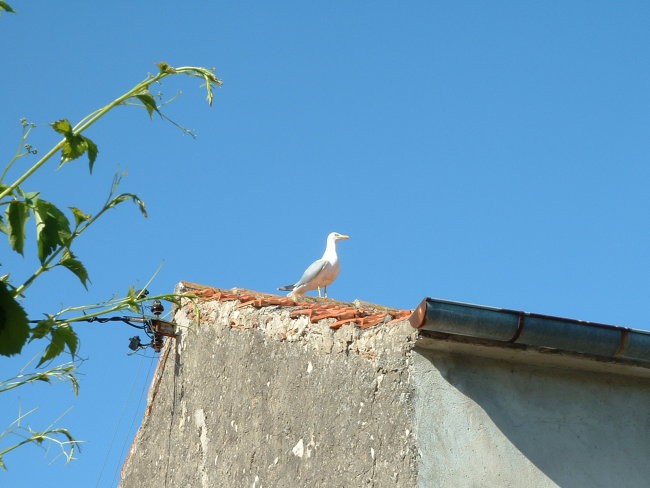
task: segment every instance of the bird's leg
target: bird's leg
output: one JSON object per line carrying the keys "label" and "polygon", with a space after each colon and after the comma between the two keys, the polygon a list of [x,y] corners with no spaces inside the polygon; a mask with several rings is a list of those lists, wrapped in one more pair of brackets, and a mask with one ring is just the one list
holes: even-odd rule
{"label": "bird's leg", "polygon": [[319,286],[317,287],[319,299],[321,296],[321,287]]}
{"label": "bird's leg", "polygon": [[324,297],[327,298],[327,286],[324,286]]}

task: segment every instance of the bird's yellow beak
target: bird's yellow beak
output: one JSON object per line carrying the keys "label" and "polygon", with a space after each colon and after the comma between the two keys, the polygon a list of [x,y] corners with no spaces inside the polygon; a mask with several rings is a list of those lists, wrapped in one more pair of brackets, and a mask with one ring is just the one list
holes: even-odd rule
{"label": "bird's yellow beak", "polygon": [[338,239],[336,240],[349,239],[351,238],[347,235],[340,235],[336,238]]}

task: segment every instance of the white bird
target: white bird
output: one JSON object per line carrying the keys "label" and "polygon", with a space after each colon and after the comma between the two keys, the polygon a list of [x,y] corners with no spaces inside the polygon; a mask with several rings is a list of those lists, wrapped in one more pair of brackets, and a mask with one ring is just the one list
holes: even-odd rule
{"label": "white bird", "polygon": [[322,258],[313,262],[305,271],[299,281],[292,285],[283,286],[277,289],[284,291],[290,290],[288,296],[292,298],[302,295],[308,291],[317,289],[320,298],[321,296],[321,288],[323,288],[325,297],[327,297],[327,286],[331,284],[338,276],[340,269],[340,264],[336,249],[336,244],[338,240],[349,239],[349,236],[335,232],[328,234],[326,248]]}

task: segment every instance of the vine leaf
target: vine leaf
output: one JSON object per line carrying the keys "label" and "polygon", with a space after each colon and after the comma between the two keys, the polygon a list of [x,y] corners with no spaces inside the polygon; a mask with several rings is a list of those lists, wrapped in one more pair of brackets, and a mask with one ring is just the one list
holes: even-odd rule
{"label": "vine leaf", "polygon": [[77,334],[74,331],[67,323],[58,327],[52,331],[52,336],[57,335],[61,336],[71,355],[74,356],[76,353],[79,341]]}
{"label": "vine leaf", "polygon": [[15,299],[13,295],[9,290],[6,283],[0,281],[0,355],[9,356],[20,353],[29,335],[29,329],[28,320],[25,312]]}
{"label": "vine leaf", "polygon": [[75,219],[75,223],[77,227],[91,218],[91,216],[87,214],[86,214],[78,208],[76,207],[69,207],[73,214]]}
{"label": "vine leaf", "polygon": [[138,205],[140,211],[145,218],[148,216],[145,206],[144,202],[136,195],[131,193],[123,193],[113,198],[106,206],[106,208],[112,208],[121,203],[128,200],[132,200],[136,204]]}
{"label": "vine leaf", "polygon": [[60,166],[68,162],[78,158],[87,153],[89,161],[89,169],[91,174],[98,154],[98,147],[92,140],[80,134],[75,133],[70,123],[67,119],[62,119],[50,124],[55,131],[63,135],[65,139],[61,152],[62,156]]}
{"label": "vine leaf", "polygon": [[24,250],[25,232],[26,223],[29,217],[29,209],[25,202],[16,200],[9,203],[6,214],[7,221],[4,227],[8,236],[10,245],[12,249],[22,255]]}
{"label": "vine leaf", "polygon": [[15,11],[10,5],[3,1],[0,1],[0,10],[3,10],[7,12],[14,13],[15,13]]}
{"label": "vine leaf", "polygon": [[66,141],[62,148],[62,163],[64,163],[78,158],[83,155],[87,148],[84,142],[84,137],[80,135],[70,133],[65,136]]}
{"label": "vine leaf", "polygon": [[68,219],[55,205],[50,202],[43,200],[37,200],[34,210],[36,222],[38,257],[42,265],[47,258],[58,246],[68,246],[71,238],[71,233]]}
{"label": "vine leaf", "polygon": [[29,342],[35,339],[40,339],[46,336],[50,331],[55,324],[54,320],[50,315],[49,317],[38,322],[37,325],[30,330],[30,335]]}
{"label": "vine leaf", "polygon": [[87,148],[88,157],[89,161],[89,169],[90,173],[92,173],[95,161],[97,157],[98,153],[98,148],[96,144],[91,140],[86,137],[82,136]]}
{"label": "vine leaf", "polygon": [[140,92],[134,96],[139,99],[142,103],[149,114],[150,118],[153,118],[153,113],[156,112],[161,115],[155,100],[147,88],[145,88]]}
{"label": "vine leaf", "polygon": [[62,119],[60,120],[53,122],[55,123],[50,124],[56,132],[63,134],[64,136],[72,133],[72,127],[70,123],[67,119]]}
{"label": "vine leaf", "polygon": [[39,367],[48,360],[52,359],[57,356],[63,352],[65,346],[65,342],[62,335],[55,332],[59,329],[51,329],[51,340],[39,362],[36,367]]}
{"label": "vine leaf", "polygon": [[76,275],[82,283],[85,288],[88,289],[88,284],[89,280],[88,273],[86,269],[82,263],[76,257],[70,250],[66,250],[60,260],[58,264],[66,268]]}
{"label": "vine leaf", "polygon": [[74,356],[78,346],[78,336],[68,324],[63,324],[51,329],[50,334],[51,340],[37,366],[38,368],[44,363],[56,357],[63,352],[66,346],[71,354]]}

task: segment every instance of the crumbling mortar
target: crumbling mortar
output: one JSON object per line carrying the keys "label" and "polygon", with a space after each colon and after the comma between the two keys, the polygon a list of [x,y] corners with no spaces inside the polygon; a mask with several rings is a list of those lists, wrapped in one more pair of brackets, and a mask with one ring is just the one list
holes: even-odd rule
{"label": "crumbling mortar", "polygon": [[[205,316],[222,317],[227,320],[228,327],[232,329],[244,330],[255,329],[269,338],[280,341],[309,344],[315,349],[329,353],[342,353],[346,355],[354,354],[372,362],[377,363],[381,361],[380,355],[376,349],[385,334],[389,333],[385,327],[378,326],[362,330],[350,323],[334,330],[328,327],[335,319],[324,319],[312,324],[307,316],[300,316],[296,318],[291,318],[292,307],[281,307],[275,306],[258,308],[246,307],[237,308],[237,301],[220,302],[214,301],[207,301],[200,305],[202,314],[205,306],[210,313]],[[415,338],[409,337],[400,353],[407,354]]]}

